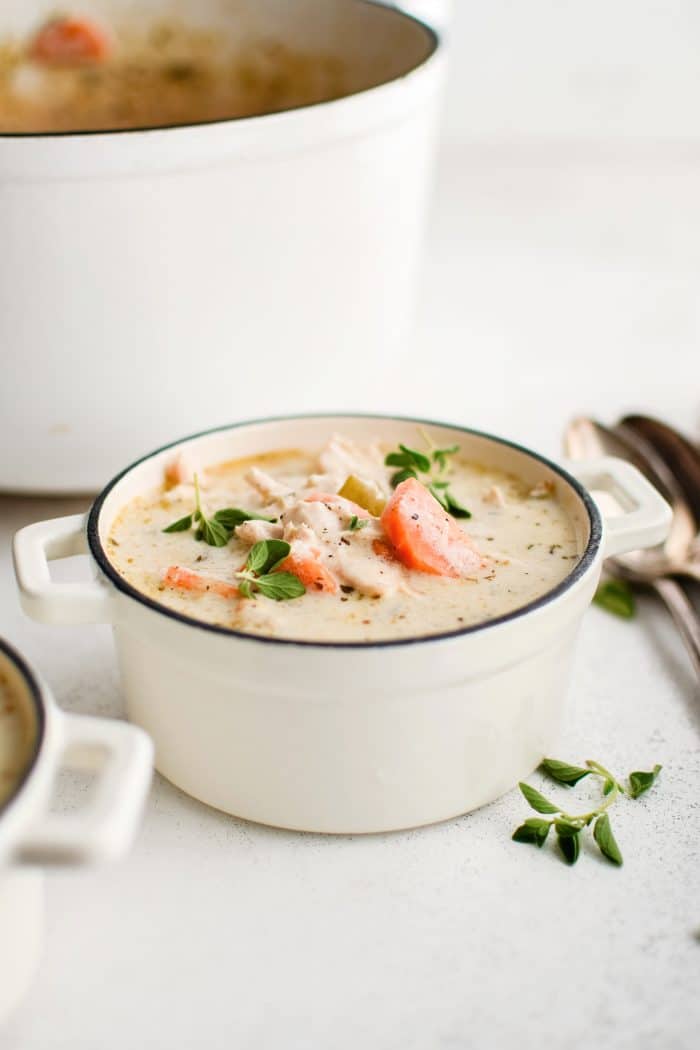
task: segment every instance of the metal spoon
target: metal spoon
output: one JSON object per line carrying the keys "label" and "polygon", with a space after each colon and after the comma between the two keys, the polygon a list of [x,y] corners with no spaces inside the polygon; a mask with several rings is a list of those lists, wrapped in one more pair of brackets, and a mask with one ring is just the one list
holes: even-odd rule
{"label": "metal spoon", "polygon": [[672,472],[681,488],[690,507],[694,514],[698,533],[700,533],[700,451],[681,433],[666,423],[644,415],[628,415],[621,421],[621,425],[627,430],[631,429],[653,447]]}
{"label": "metal spoon", "polygon": [[623,422],[613,428],[616,435],[626,442],[632,453],[636,450],[642,470],[675,508],[677,520],[665,546],[669,559],[669,572],[700,581],[700,517],[688,495],[685,485],[665,456],[661,454],[654,443],[643,436],[634,428]]}
{"label": "metal spoon", "polygon": [[642,441],[632,438],[622,430],[613,430],[591,419],[577,418],[568,426],[565,436],[566,453],[574,460],[594,458],[603,455],[614,455],[633,461],[659,489],[671,505],[674,514],[668,538],[662,546],[646,551],[637,551],[607,559],[606,567],[614,576],[653,589],[665,603],[683,639],[697,674],[700,679],[700,621],[693,607],[679,583],[670,576],[683,573],[699,579],[698,567],[688,555],[696,536],[696,522],[675,479],[659,456]]}

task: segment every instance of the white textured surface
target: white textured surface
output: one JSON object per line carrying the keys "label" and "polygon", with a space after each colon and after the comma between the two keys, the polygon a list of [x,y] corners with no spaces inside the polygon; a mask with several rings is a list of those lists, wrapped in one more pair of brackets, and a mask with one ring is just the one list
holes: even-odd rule
{"label": "white textured surface", "polygon": [[[663,762],[661,784],[643,800],[618,804],[613,821],[627,863],[618,872],[587,850],[574,870],[508,837],[527,809],[515,793],[475,814],[422,831],[366,838],[331,838],[285,833],[249,825],[204,808],[157,778],[135,853],[119,867],[88,874],[60,873],[49,879],[49,928],[44,962],[30,996],[0,1036],[1,1050],[115,1050],[143,1048],[398,1050],[516,1046],[532,1050],[551,1038],[573,1050],[597,1043],[609,1050],[655,1046],[676,1050],[694,1047],[700,1018],[699,804],[698,799],[700,704],[684,653],[662,611],[645,599],[638,620],[629,625],[591,609],[582,632],[561,757],[606,759],[619,773]],[[698,274],[700,150],[601,152],[594,154],[532,147],[465,148],[447,157],[440,176],[417,348],[407,348],[404,377],[378,372],[364,407],[386,407],[457,419],[514,436],[555,456],[565,418],[584,409],[609,417],[627,407],[649,406],[690,428],[698,428]],[[10,534],[25,522],[80,509],[77,503],[0,499],[0,631],[36,662],[67,709],[117,716],[122,705],[107,628],[47,628],[26,621],[14,595],[8,548]]]}

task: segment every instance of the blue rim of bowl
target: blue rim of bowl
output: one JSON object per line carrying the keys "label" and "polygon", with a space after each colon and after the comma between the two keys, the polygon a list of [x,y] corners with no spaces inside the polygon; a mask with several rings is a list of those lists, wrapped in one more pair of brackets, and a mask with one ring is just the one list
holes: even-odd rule
{"label": "blue rim of bowl", "polygon": [[[186,625],[212,633],[267,645],[304,647],[328,649],[381,649],[439,642],[477,633],[517,619],[541,608],[558,598],[583,576],[594,561],[602,540],[602,520],[595,502],[579,481],[557,464],[519,444],[482,431],[450,423],[411,417],[351,412],[323,412],[267,417],[211,428],[167,444],[143,456],[116,475],[97,496],[90,510],[87,523],[87,537],[89,548],[100,569],[118,590],[155,612]],[[128,474],[142,464],[165,451],[197,439],[250,426],[307,420],[324,420],[354,419],[386,421],[450,429],[470,436],[482,438],[524,454],[554,472],[576,492],[588,515],[589,535],[585,549],[571,571],[558,585],[536,599],[501,616],[461,628],[436,634],[372,641],[326,641],[269,637],[204,622],[176,611],[148,597],[130,584],[121,576],[108,558],[99,535],[99,519],[105,500],[118,483]]]}
{"label": "blue rim of bowl", "polygon": [[19,778],[15,783],[9,795],[0,805],[0,820],[19,795],[35,769],[44,742],[46,727],[46,717],[42,691],[41,687],[36,676],[26,661],[17,650],[2,638],[0,638],[0,655],[4,656],[17,670],[25,683],[34,707],[36,723],[36,732],[32,754]]}
{"label": "blue rim of bowl", "polygon": [[0,132],[0,140],[7,139],[21,140],[111,135],[132,135],[149,132],[173,132],[195,128],[235,124],[248,120],[257,120],[305,111],[313,108],[331,105],[395,83],[424,67],[440,49],[441,38],[435,29],[419,18],[400,8],[393,8],[375,0],[350,0],[354,4],[372,7],[383,7],[395,15],[422,28],[429,40],[429,50],[423,59],[399,75],[372,85],[334,97],[262,113],[171,124],[152,124],[134,127],[79,129],[75,130],[26,132]]}

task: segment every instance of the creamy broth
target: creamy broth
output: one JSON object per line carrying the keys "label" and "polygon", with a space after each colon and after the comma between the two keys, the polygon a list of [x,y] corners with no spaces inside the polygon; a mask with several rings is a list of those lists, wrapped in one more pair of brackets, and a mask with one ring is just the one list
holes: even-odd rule
{"label": "creamy broth", "polygon": [[0,44],[0,132],[25,133],[134,128],[192,123],[264,114],[337,98],[349,90],[343,62],[332,55],[306,53],[270,39],[249,44],[243,54],[233,53],[222,35],[170,21],[160,22],[144,30],[113,30],[109,36],[114,42],[109,54],[98,61],[51,65],[36,59],[31,52],[31,41],[7,40]]}
{"label": "creamy broth", "polygon": [[35,739],[35,729],[26,687],[23,681],[12,666],[0,655],[0,806],[11,796],[29,761]]}
{"label": "creamy broth", "polygon": [[[446,472],[435,476],[449,483],[451,498],[471,511],[471,518],[449,518],[418,481],[391,488],[396,467],[383,464],[388,448],[377,445],[356,445],[338,436],[317,452],[287,450],[211,466],[199,474],[202,510],[209,517],[222,508],[240,508],[276,519],[274,524],[250,521],[238,526],[224,546],[214,546],[196,538],[195,526],[171,533],[162,530],[193,512],[195,495],[191,469],[182,459],[170,465],[163,487],[134,499],[118,514],[107,540],[108,556],[119,573],[138,591],[173,610],[208,623],[270,637],[324,641],[372,641],[432,635],[481,623],[515,610],[550,591],[570,573],[582,553],[583,540],[553,483],[527,484],[514,475],[451,455]],[[394,531],[395,516],[381,517],[336,497],[350,475],[359,478],[374,498],[394,504],[419,488],[420,509],[406,517],[411,540],[423,526],[425,509],[449,534],[449,551],[460,550],[445,576],[416,566],[415,549]],[[295,561],[277,569],[298,567],[309,554],[318,559],[319,579],[300,573],[309,586],[301,597],[277,601],[263,595],[242,598],[235,590],[253,542],[273,536],[289,541]],[[415,443],[415,434],[406,433],[406,441]],[[425,534],[418,533],[418,544],[425,544]]]}

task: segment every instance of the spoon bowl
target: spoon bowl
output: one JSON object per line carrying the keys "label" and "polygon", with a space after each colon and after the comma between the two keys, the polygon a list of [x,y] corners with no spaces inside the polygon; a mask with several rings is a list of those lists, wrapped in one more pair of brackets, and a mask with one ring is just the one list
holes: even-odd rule
{"label": "spoon bowl", "polygon": [[667,539],[662,545],[643,551],[637,551],[615,558],[615,565],[631,579],[635,577],[645,583],[659,576],[686,576],[700,581],[700,562],[697,557],[696,546],[698,527],[695,515],[675,477],[664,460],[649,441],[624,423],[611,429],[600,422],[580,416],[571,422],[565,434],[565,446],[567,454],[572,460],[578,460],[611,455],[633,462],[649,479],[670,504],[673,515],[671,526]]}
{"label": "spoon bowl", "polygon": [[610,574],[631,583],[652,588],[666,605],[685,644],[696,673],[700,679],[700,621],[684,590],[674,577],[687,576],[700,581],[700,563],[694,558],[697,536],[697,521],[675,477],[664,460],[650,443],[633,429],[623,424],[610,428],[592,419],[581,417],[570,422],[565,434],[565,450],[572,460],[596,459],[602,455],[613,455],[633,462],[655,486],[672,507],[672,522],[666,541],[657,547],[608,558],[605,564]]}
{"label": "spoon bowl", "polygon": [[627,431],[631,430],[647,442],[665,462],[677,480],[695,517],[696,531],[700,535],[700,451],[680,432],[671,426],[652,417],[637,414],[624,417],[621,424]]}

